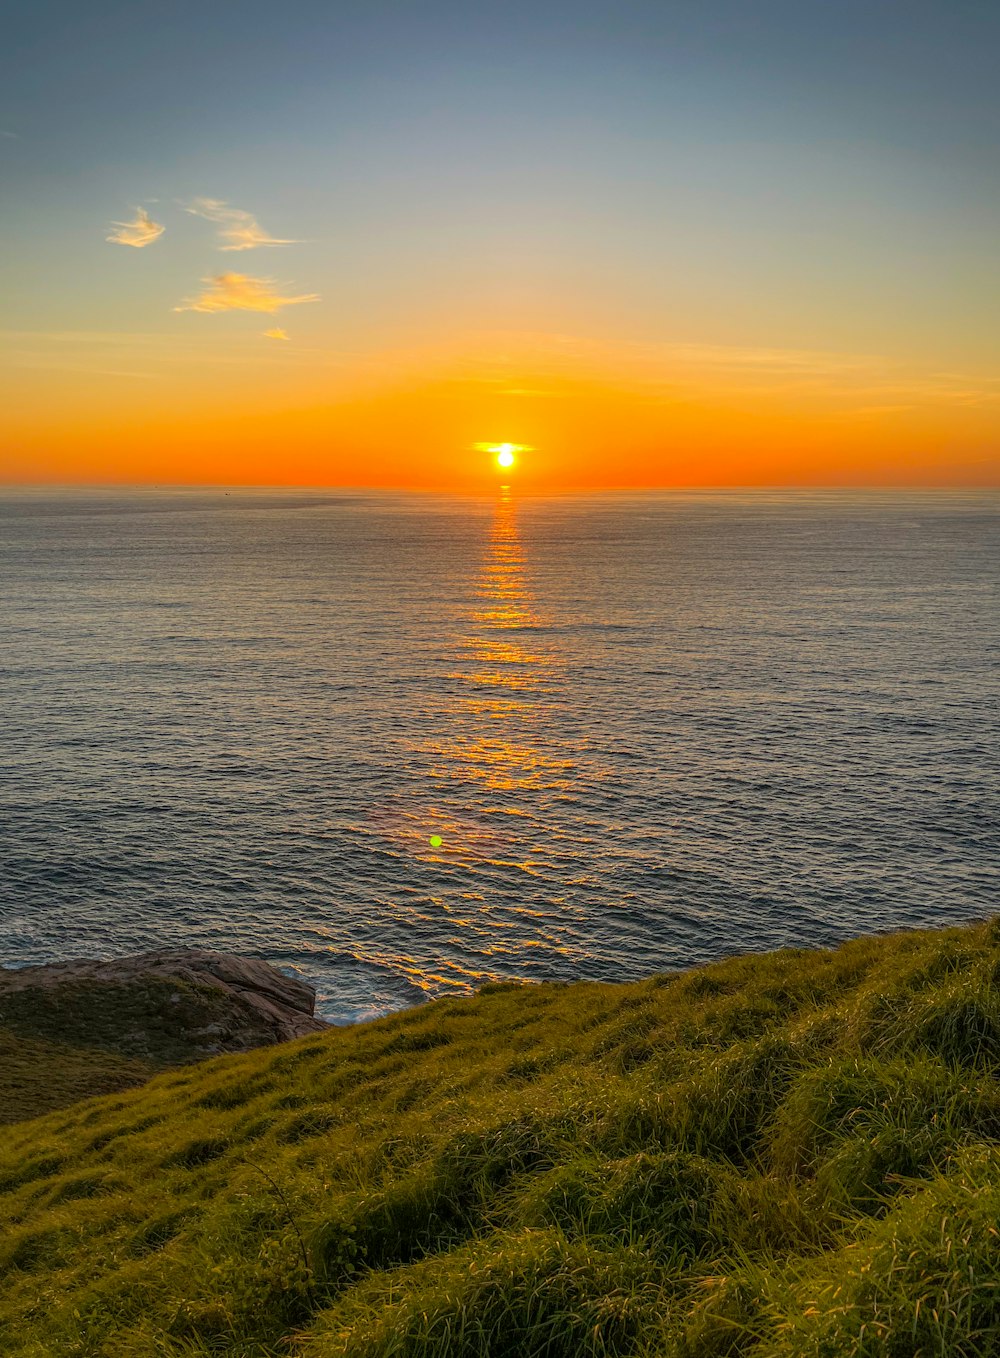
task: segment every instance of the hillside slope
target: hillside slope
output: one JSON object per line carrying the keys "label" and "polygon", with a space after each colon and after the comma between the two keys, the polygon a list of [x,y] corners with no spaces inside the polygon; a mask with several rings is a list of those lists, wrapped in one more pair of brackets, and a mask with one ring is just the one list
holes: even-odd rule
{"label": "hillside slope", "polygon": [[158,1071],[226,1052],[238,1052],[325,1030],[328,1025],[314,1017],[315,991],[260,960],[189,948],[169,948],[108,961],[77,960],[20,968],[0,968],[0,1123],[18,1121],[63,1107],[90,1095],[115,1092],[142,1083]]}
{"label": "hillside slope", "polygon": [[791,951],[736,960],[631,986],[488,986],[473,999],[441,1001],[376,1022],[161,1075],[143,1087],[4,1129],[0,1151],[0,1351],[6,1355],[294,1355],[328,1358],[617,1355],[824,1358],[834,1355],[978,1355],[1000,1351],[1000,926],[996,924],[854,941],[832,952]]}

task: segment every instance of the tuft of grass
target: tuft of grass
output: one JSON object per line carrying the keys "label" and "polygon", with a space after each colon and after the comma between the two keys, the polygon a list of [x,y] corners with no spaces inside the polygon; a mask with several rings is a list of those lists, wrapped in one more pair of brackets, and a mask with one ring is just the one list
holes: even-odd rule
{"label": "tuft of grass", "polygon": [[658,1293],[651,1266],[641,1251],[568,1241],[560,1232],[526,1231],[494,1241],[485,1239],[399,1272],[390,1279],[374,1274],[363,1279],[341,1302],[327,1309],[303,1338],[303,1351],[319,1358],[377,1358],[390,1353],[405,1358],[595,1358],[634,1351],[644,1328],[654,1319]]}
{"label": "tuft of grass", "polygon": [[163,1073],[127,1089],[145,1070],[97,1043],[88,1052],[61,1046],[59,1032],[6,1034],[12,1065],[44,1087],[48,1059],[61,1103],[76,1081],[122,1079],[112,1092],[2,1128],[0,1143],[0,1352],[13,1358],[238,1358],[612,1358],[817,1358],[987,1354],[1000,1351],[1000,920],[978,926],[856,940],[831,951],[782,950],[631,985],[490,985],[466,1000],[447,999],[357,1027]]}

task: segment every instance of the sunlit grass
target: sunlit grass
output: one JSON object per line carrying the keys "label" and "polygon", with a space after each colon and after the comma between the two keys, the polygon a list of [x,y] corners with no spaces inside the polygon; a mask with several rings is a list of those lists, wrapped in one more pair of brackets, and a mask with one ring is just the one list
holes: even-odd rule
{"label": "sunlit grass", "polygon": [[0,1353],[16,1355],[265,1355],[559,1358],[627,1353],[646,1357],[988,1354],[1000,1347],[1000,1011],[993,977],[1000,963],[1000,932],[992,925],[856,941],[832,952],[783,951],[626,986],[488,986],[471,1000],[444,1000],[371,1024],[160,1075],[145,1086],[6,1128],[0,1153]]}

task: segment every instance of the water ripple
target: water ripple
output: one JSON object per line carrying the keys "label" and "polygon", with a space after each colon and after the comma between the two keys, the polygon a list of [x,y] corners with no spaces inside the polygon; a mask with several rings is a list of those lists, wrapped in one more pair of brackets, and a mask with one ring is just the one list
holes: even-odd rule
{"label": "water ripple", "polygon": [[997,909],[1000,766],[995,658],[1000,651],[1000,505],[995,497],[682,496],[473,502],[384,496],[196,494],[116,496],[13,495],[0,508],[5,732],[0,754],[0,955],[7,965],[183,942],[255,952],[316,982],[325,1014],[345,1022],[501,977],[624,979],[741,950],[831,942],[854,932],[960,921]]}

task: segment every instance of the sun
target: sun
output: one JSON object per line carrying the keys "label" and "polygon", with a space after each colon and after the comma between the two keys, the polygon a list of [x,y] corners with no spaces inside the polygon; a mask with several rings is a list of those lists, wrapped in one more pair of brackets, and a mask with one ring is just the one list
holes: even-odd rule
{"label": "sun", "polygon": [[502,442],[495,444],[478,444],[477,447],[492,454],[498,466],[503,469],[509,469],[513,467],[517,459],[517,454],[525,450],[526,446],[510,442]]}
{"label": "sun", "polygon": [[484,442],[473,445],[478,451],[491,454],[498,468],[507,471],[515,467],[519,457],[523,453],[531,451],[530,445],[506,441],[497,443]]}

